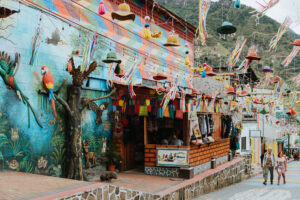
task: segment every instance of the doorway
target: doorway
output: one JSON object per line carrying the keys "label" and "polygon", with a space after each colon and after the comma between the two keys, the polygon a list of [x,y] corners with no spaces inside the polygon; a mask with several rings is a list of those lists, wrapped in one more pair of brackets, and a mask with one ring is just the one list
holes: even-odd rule
{"label": "doorway", "polygon": [[128,122],[126,126],[124,126],[123,141],[124,146],[123,157],[123,162],[122,169],[124,171],[133,170],[143,171],[144,169],[144,117],[134,116],[128,118]]}

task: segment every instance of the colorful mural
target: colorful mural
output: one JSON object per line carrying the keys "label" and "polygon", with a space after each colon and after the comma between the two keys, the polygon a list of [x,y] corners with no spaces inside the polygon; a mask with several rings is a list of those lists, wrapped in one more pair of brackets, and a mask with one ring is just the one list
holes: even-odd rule
{"label": "colorful mural", "polygon": [[[71,83],[71,77],[66,70],[66,64],[73,51],[77,49],[83,53],[86,35],[91,41],[93,34],[82,30],[68,24],[54,17],[18,3],[15,1],[1,1],[1,6],[20,11],[1,20],[0,39],[1,51],[5,51],[13,61],[16,53],[20,54],[20,65],[18,70],[15,74],[14,79],[20,88],[22,92],[28,99],[42,126],[39,125],[27,105],[20,102],[19,97],[15,91],[7,87],[4,81],[0,80],[0,158],[2,166],[7,169],[56,176],[63,176],[64,162],[64,158],[66,149],[65,142],[65,130],[64,111],[62,107],[56,103],[57,118],[54,124],[48,123],[54,119],[51,104],[48,98],[38,94],[38,90],[43,90],[41,67],[46,65],[51,72],[55,81],[54,90],[62,83],[65,78],[69,78]],[[84,139],[88,138],[90,142],[90,147],[89,151],[93,151],[98,155],[102,151],[103,143],[110,134],[111,130],[109,115],[112,109],[109,103],[108,108],[102,112],[102,124],[95,124],[96,113],[91,110],[85,109],[83,117],[83,125],[82,130]],[[97,97],[106,95],[109,91],[106,85],[103,74],[109,69],[105,66],[99,66],[93,75],[94,79],[83,90],[83,97]],[[106,48],[98,48],[95,52],[95,56],[104,55],[110,50]],[[82,60],[82,56],[75,56],[76,64],[81,64]],[[66,99],[66,87],[65,86],[59,94]],[[105,99],[95,103],[99,105],[103,102],[109,102],[109,99]]]}

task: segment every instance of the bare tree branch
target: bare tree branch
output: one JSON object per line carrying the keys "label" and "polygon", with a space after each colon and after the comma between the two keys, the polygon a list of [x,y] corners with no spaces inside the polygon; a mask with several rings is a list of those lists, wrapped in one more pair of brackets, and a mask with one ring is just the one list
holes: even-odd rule
{"label": "bare tree branch", "polygon": [[54,93],[56,94],[60,94],[59,93],[63,86],[67,83],[68,79],[67,77],[58,88]]}
{"label": "bare tree branch", "polygon": [[107,98],[111,96],[116,92],[116,88],[115,88],[109,93],[111,94],[107,94],[109,95],[93,98],[83,99],[84,105],[84,107],[90,103],[88,102],[95,101]]}
{"label": "bare tree branch", "polygon": [[64,107],[70,116],[72,116],[72,112],[70,108],[70,107],[66,101],[57,95],[55,95],[55,97],[60,104]]}
{"label": "bare tree branch", "polygon": [[97,62],[95,61],[92,63],[91,63],[87,71],[84,71],[83,74],[84,79],[88,78],[91,73],[97,68]]}

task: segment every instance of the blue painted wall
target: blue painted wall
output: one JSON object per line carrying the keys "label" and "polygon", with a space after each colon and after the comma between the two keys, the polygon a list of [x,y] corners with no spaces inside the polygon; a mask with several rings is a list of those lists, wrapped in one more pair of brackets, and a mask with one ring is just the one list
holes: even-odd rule
{"label": "blue painted wall", "polygon": [[[55,89],[59,86],[65,78],[69,78],[68,84],[71,84],[72,78],[66,70],[66,64],[73,51],[79,49],[82,55],[85,49],[86,38],[88,38],[87,45],[91,43],[93,34],[66,23],[54,17],[24,5],[20,5],[14,1],[6,1],[5,5],[1,1],[1,6],[7,6],[8,8],[17,10],[20,9],[20,13],[13,14],[9,17],[2,19],[0,30],[0,51],[5,51],[14,59],[15,53],[21,53],[21,64],[15,78],[22,92],[28,97],[30,102],[38,117],[44,127],[40,128],[36,122],[31,112],[28,113],[27,106],[18,99],[16,93],[12,90],[7,88],[1,78],[0,81],[0,158],[2,167],[6,169],[51,175],[54,176],[63,176],[62,171],[64,158],[66,149],[65,142],[65,129],[64,110],[57,101],[56,106],[58,114],[58,119],[54,125],[48,123],[53,119],[53,114],[51,106],[47,99],[38,94],[38,90],[43,90],[42,83],[41,66],[47,65],[55,80]],[[106,111],[102,112],[102,125],[96,125],[94,121],[96,115],[93,111],[86,109],[83,114],[82,132],[84,139],[88,138],[90,142],[90,151],[94,151],[98,156],[102,147],[102,138],[111,136],[111,126],[109,117],[112,109],[111,103]],[[96,97],[105,95],[110,92],[106,85],[106,81],[101,79],[107,78],[108,66],[101,64],[91,76],[97,78],[90,81],[90,87],[95,90],[83,89],[82,94],[85,97]],[[29,65],[32,39],[38,26],[42,30],[40,42],[35,61],[32,66]],[[106,39],[98,37],[98,45],[93,58],[99,62],[106,54],[110,49],[105,46],[101,46],[101,41],[105,43]],[[53,33],[57,33],[59,36],[58,44],[49,43],[48,39],[53,39]],[[74,56],[76,66],[81,64],[83,57]],[[66,99],[66,87],[60,92],[60,96]],[[105,99],[97,102],[98,105],[105,101],[110,102],[110,99]]]}

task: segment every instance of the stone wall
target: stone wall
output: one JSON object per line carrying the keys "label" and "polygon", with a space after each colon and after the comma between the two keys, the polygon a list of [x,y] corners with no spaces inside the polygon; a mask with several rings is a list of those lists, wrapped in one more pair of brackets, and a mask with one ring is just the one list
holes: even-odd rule
{"label": "stone wall", "polygon": [[163,195],[165,196],[160,197],[161,199],[182,200],[188,200],[196,198],[200,196],[231,185],[242,181],[250,178],[251,170],[251,159],[249,155],[241,161],[221,170],[195,182],[177,190],[169,194]]}
{"label": "stone wall", "polygon": [[159,193],[155,194],[145,193],[140,191],[136,191],[111,185],[107,185],[96,188],[91,189],[81,192],[60,198],[58,199],[65,200],[187,200],[196,198],[200,196],[214,191],[222,188],[242,181],[249,178],[251,173],[251,156],[246,156],[245,158],[238,161],[231,165],[227,165],[224,169],[218,169],[214,172],[209,174],[203,178],[196,179],[198,178],[196,177],[192,179],[196,181],[191,182],[182,187],[178,187],[178,189],[168,189]]}

